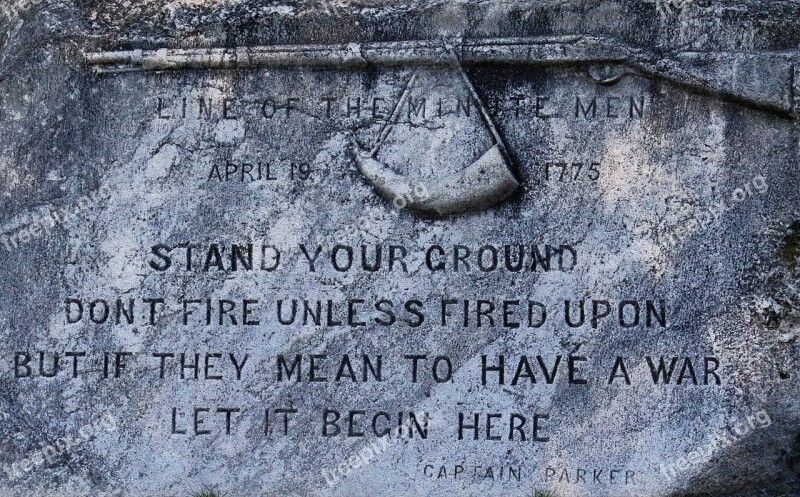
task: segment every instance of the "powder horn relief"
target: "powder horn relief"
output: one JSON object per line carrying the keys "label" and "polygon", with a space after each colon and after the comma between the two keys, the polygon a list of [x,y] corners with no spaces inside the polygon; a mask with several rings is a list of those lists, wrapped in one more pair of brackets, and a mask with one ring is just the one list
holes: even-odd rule
{"label": "powder horn relief", "polygon": [[475,161],[461,171],[441,178],[417,179],[397,173],[377,159],[378,152],[393,126],[399,120],[399,113],[416,79],[416,73],[410,78],[391,118],[382,131],[377,143],[371,151],[356,150],[355,155],[359,169],[381,195],[397,207],[435,216],[447,216],[485,209],[501,203],[514,193],[521,186],[512,170],[502,139],[489,114],[454,52],[453,61],[480,110],[482,118],[490,130],[494,144]]}

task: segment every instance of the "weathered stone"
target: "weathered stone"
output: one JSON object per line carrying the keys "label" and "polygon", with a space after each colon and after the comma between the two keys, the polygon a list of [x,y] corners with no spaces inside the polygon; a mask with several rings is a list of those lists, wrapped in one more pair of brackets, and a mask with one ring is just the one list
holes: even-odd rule
{"label": "weathered stone", "polygon": [[11,496],[184,496],[209,487],[230,495],[530,495],[546,490],[563,497],[800,496],[800,395],[797,378],[800,325],[800,228],[797,76],[800,4],[786,1],[290,2],[208,0],[4,1],[0,8],[0,409],[0,490]]}

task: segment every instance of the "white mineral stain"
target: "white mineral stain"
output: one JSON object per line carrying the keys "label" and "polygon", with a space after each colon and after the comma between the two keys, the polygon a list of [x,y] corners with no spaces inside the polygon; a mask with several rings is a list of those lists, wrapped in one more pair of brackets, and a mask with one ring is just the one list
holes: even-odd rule
{"label": "white mineral stain", "polygon": [[20,187],[23,181],[23,177],[18,169],[12,165],[11,161],[0,161],[0,191],[4,197],[11,197],[15,194],[14,190]]}
{"label": "white mineral stain", "polygon": [[116,230],[109,233],[108,237],[101,242],[101,250],[109,257],[105,265],[109,275],[115,292],[125,293],[134,290],[140,286],[142,281],[141,273],[145,271],[141,262],[140,246],[136,234],[129,230]]}
{"label": "white mineral stain", "polygon": [[173,144],[168,144],[163,147],[146,163],[145,167],[144,176],[151,181],[160,181],[165,179],[168,175],[172,166],[176,165],[180,162],[179,149]]}

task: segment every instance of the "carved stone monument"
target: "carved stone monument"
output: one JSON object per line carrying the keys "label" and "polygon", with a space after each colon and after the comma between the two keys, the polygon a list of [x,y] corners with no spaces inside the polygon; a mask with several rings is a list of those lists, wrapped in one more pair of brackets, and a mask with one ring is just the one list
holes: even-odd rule
{"label": "carved stone monument", "polygon": [[270,496],[795,497],[800,495],[800,387],[797,380],[800,319],[799,2],[730,0],[434,2],[278,2],[263,0],[1,0],[0,30],[0,491],[7,496]]}

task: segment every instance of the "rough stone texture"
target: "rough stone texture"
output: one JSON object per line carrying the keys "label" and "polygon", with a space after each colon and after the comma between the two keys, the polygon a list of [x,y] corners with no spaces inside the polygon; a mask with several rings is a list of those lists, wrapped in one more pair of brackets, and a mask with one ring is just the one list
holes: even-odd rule
{"label": "rough stone texture", "polygon": [[[800,2],[696,1],[663,16],[652,2],[627,1],[278,3],[263,1],[65,1],[21,2],[0,20],[0,232],[13,235],[58,208],[77,213],[12,251],[0,246],[0,412],[0,465],[12,465],[111,412],[117,429],[103,431],[17,478],[0,475],[3,495],[179,496],[212,485],[232,495],[528,495],[535,487],[566,496],[800,496],[800,392],[798,388],[800,172],[792,74],[760,60],[798,61]],[[500,207],[451,218],[421,217],[385,202],[358,171],[350,147],[372,145],[382,126],[367,117],[327,119],[318,97],[398,97],[415,68],[200,70],[97,75],[82,60],[83,51],[353,42],[568,35],[600,36],[665,57],[664,71],[694,71],[690,85],[639,72],[602,86],[590,74],[607,69],[577,64],[542,65],[474,64],[466,69],[479,93],[492,113],[524,187]],[[457,299],[529,299],[545,303],[555,316],[566,299],[666,300],[670,326],[624,329],[614,321],[572,329],[555,318],[539,329],[436,325],[436,303],[444,296]],[[399,173],[425,178],[458,172],[491,146],[491,137],[474,116],[398,124],[379,156]],[[434,419],[429,440],[403,440],[329,489],[319,470],[335,467],[374,440],[319,437],[320,408],[429,412]],[[426,271],[423,251],[430,246],[523,244],[572,244],[579,253],[578,265],[570,272]],[[424,325],[348,327],[281,326],[273,319],[276,298],[343,301],[422,300],[430,312]],[[278,272],[156,272],[148,266],[152,245],[263,243],[282,247],[285,257]],[[383,383],[277,383],[274,376],[276,354],[346,354],[384,354]],[[481,355],[550,359],[572,353],[591,358],[582,370],[591,383],[571,386],[562,370],[554,384],[513,385],[480,385]],[[550,442],[456,441],[453,428],[459,412],[549,413]],[[409,272],[337,272],[328,262],[309,273],[298,244],[407,246]],[[250,353],[249,371],[241,381],[160,380],[151,352]],[[136,325],[66,324],[64,300],[166,297],[173,307],[152,327],[139,314]],[[261,299],[260,326],[181,326],[177,297]],[[653,385],[645,356],[717,357],[721,363],[722,386]],[[241,406],[234,435],[170,436],[170,408]],[[69,362],[57,378],[14,378],[15,351],[89,351],[88,372],[72,380]],[[668,479],[660,472],[761,410],[772,420]],[[524,479],[438,480],[424,476],[423,466],[521,465]],[[248,184],[208,182],[209,170],[225,161],[275,164],[280,180]],[[452,383],[408,382],[405,354],[449,355],[456,369]],[[207,97],[217,102],[212,119],[157,119],[157,98],[174,99]],[[560,183],[544,179],[545,162],[601,162],[599,180]],[[285,406],[290,399],[299,410],[292,437],[263,436],[263,408]],[[454,69],[424,69],[419,80],[427,95],[468,95]],[[635,485],[575,484],[574,468],[622,468],[636,472]],[[753,191],[704,229],[686,229],[698,215],[709,211],[761,176],[769,192]],[[516,115],[509,97],[547,95],[561,115],[548,120]],[[606,96],[646,97],[642,118],[604,118]],[[261,100],[290,96],[302,99],[288,119],[260,119]],[[102,352],[133,351],[123,378],[102,380]],[[599,96],[597,119],[573,115],[575,96]],[[632,385],[607,383],[616,356],[628,358]],[[290,162],[311,164],[314,178],[306,182],[287,179]],[[220,100],[236,97],[244,118],[222,120]],[[546,468],[570,468],[572,481],[546,478]],[[724,53],[737,54],[736,63],[696,63]],[[79,209],[81,198],[98,194],[100,198]],[[338,241],[335,232],[359,225]],[[742,59],[756,65],[738,74]]]}

